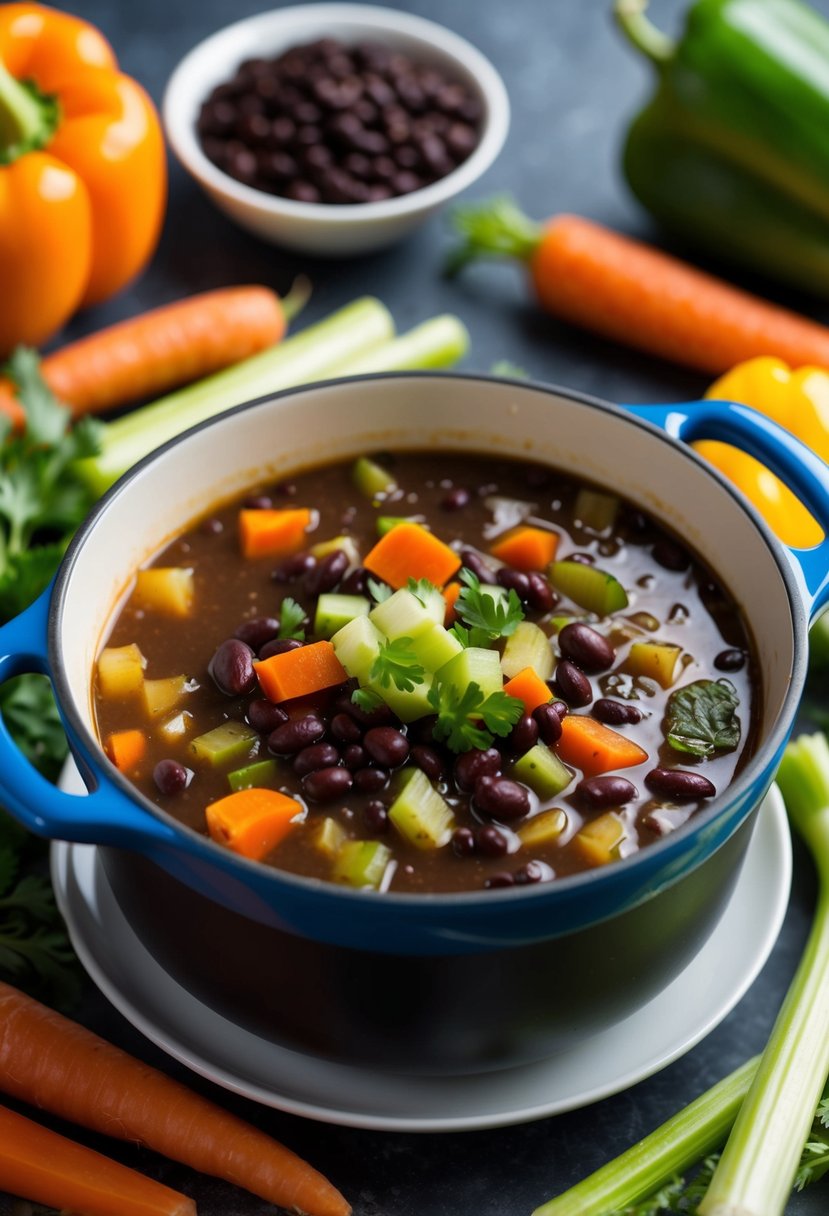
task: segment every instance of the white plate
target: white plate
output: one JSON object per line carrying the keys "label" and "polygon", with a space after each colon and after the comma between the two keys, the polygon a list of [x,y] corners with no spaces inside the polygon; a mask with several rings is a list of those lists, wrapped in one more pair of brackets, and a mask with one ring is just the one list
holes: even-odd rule
{"label": "white plate", "polygon": [[519,1123],[581,1107],[622,1090],[662,1068],[692,1048],[728,1014],[758,975],[779,933],[788,899],[791,876],[791,845],[782,798],[774,786],[764,802],[736,889],[715,933],[694,960],[664,992],[625,1021],[563,1054],[531,1065],[484,1075],[442,1078],[397,1075],[329,1063],[275,1046],[229,1021],[202,1004],[156,962],[125,919],[98,862],[95,847],[55,843],[52,855],[53,878],[58,902],[77,953],[95,983],[123,1015],[149,1039],[191,1069],[233,1092],[291,1113],[331,1123],[370,1129],[429,1132],[489,1128]]}

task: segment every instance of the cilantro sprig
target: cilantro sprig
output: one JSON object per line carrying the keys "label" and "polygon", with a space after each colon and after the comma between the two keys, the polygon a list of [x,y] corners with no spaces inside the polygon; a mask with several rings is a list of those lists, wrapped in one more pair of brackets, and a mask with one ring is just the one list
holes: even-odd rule
{"label": "cilantro sprig", "polygon": [[280,608],[280,624],[278,638],[305,641],[305,623],[306,615],[305,610],[293,597],[287,596],[282,600]]}
{"label": "cilantro sprig", "polygon": [[505,597],[495,597],[482,588],[479,578],[467,568],[462,568],[457,577],[463,586],[455,604],[455,612],[479,641],[466,641],[466,645],[485,644],[511,635],[524,618],[524,611],[517,593],[511,588]]}
{"label": "cilantro sprig", "polygon": [[500,690],[485,696],[479,685],[473,681],[463,691],[444,680],[432,686],[427,695],[428,701],[438,716],[433,730],[434,738],[444,741],[450,750],[459,753],[475,748],[485,749],[491,745],[495,736],[503,737],[507,736],[524,711],[524,703]]}
{"label": "cilantro sprig", "polygon": [[400,691],[411,692],[425,680],[425,669],[412,649],[412,638],[404,636],[383,641],[370,670],[370,679],[387,688],[393,684]]}

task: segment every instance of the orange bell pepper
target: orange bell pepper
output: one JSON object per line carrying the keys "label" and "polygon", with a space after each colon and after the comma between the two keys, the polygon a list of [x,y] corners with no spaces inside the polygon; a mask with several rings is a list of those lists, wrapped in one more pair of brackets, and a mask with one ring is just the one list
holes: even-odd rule
{"label": "orange bell pepper", "polygon": [[0,355],[21,342],[37,346],[59,328],[78,307],[103,301],[124,286],[145,264],[157,244],[166,200],[166,159],[159,121],[151,101],[137,83],[120,72],[113,51],[95,27],[71,15],[30,3],[0,4],[0,334]]}

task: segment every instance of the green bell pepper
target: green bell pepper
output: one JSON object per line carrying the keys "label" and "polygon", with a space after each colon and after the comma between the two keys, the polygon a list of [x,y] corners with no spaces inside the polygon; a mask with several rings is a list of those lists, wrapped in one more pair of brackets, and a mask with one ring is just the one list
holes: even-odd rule
{"label": "green bell pepper", "polygon": [[644,16],[648,0],[614,0],[615,18],[630,41],[655,67],[658,78],[656,94],[631,125],[624,148],[623,171],[635,195],[664,226],[705,251],[829,297],[829,23],[797,0],[696,0],[688,11],[684,33],[676,42],[662,33]]}

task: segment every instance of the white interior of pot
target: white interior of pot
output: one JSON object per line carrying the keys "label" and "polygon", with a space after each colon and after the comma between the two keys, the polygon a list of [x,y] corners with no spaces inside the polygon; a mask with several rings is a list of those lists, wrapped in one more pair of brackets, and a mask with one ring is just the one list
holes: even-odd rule
{"label": "white interior of pot", "polygon": [[386,448],[486,451],[547,463],[616,491],[664,521],[710,564],[747,614],[761,660],[763,675],[763,734],[773,726],[789,686],[793,657],[791,611],[784,582],[763,537],[729,491],[661,439],[623,417],[535,388],[462,379],[402,378],[328,384],[282,397],[218,420],[156,458],[116,494],[95,524],[78,555],[67,588],[60,637],[62,659],[76,709],[91,727],[90,677],[102,637],[137,568],[210,506],[252,485],[305,468]]}

